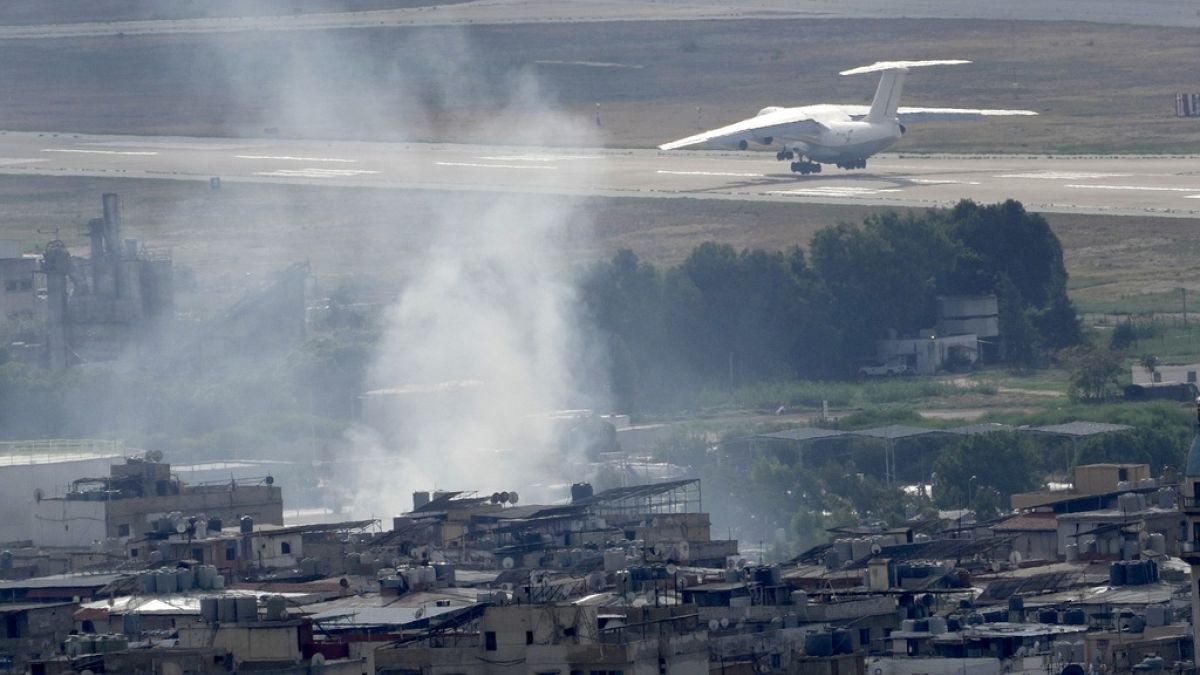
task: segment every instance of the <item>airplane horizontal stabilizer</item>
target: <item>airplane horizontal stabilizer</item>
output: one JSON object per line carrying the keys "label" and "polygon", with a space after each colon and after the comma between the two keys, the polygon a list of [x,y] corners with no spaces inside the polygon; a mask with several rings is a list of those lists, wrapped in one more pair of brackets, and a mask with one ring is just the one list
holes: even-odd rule
{"label": "airplane horizontal stabilizer", "polygon": [[896,70],[905,70],[913,68],[941,65],[958,65],[971,63],[971,61],[965,60],[926,60],[924,61],[891,61],[879,62],[866,66],[846,70],[839,73],[841,75],[852,75],[883,71]]}

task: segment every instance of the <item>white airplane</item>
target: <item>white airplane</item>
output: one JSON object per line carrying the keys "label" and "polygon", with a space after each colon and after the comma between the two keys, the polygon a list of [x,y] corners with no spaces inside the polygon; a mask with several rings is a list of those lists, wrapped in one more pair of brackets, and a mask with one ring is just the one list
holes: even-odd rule
{"label": "white airplane", "polygon": [[823,104],[796,107],[765,107],[752,118],[661,145],[660,149],[669,150],[707,143],[721,148],[746,150],[753,144],[782,147],[775,155],[779,161],[792,160],[791,171],[803,174],[820,173],[822,162],[846,169],[865,168],[867,158],[893,145],[907,131],[903,122],[934,120],[963,120],[997,116],[1022,116],[1037,115],[1035,111],[899,107],[900,94],[905,76],[911,68],[939,65],[954,65],[971,63],[964,60],[929,60],[881,62],[840,72],[844,75],[882,72],[871,106]]}

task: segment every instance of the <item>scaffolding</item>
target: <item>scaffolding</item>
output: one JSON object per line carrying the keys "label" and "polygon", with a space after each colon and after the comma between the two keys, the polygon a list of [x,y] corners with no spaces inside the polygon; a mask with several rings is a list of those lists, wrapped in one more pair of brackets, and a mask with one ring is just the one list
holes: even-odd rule
{"label": "scaffolding", "polygon": [[616,488],[595,494],[591,497],[573,502],[575,506],[586,506],[590,512],[598,516],[634,516],[646,514],[702,513],[702,495],[700,479],[683,479],[668,482]]}

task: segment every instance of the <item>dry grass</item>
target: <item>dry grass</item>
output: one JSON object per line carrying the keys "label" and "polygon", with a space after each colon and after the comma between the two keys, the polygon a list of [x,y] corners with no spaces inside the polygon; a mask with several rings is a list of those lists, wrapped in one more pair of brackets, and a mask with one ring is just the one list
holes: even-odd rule
{"label": "dry grass", "polygon": [[[193,268],[207,285],[235,289],[293,261],[310,260],[318,277],[328,284],[361,275],[381,282],[392,289],[414,269],[411,263],[432,240],[430,193],[397,190],[228,183],[215,193],[203,183],[145,180],[0,176],[0,203],[4,203],[4,236],[23,239],[32,244],[50,239],[54,230],[80,253],[85,251],[81,227],[98,214],[100,193],[113,190],[122,194],[127,233],[157,248],[170,248],[177,262]],[[816,229],[839,222],[857,223],[880,207],[677,199],[587,199],[580,204],[578,225],[562,233],[562,244],[575,264],[605,257],[620,248],[629,248],[645,259],[661,264],[678,263],[699,243],[712,240],[740,247],[778,249],[806,245]],[[1063,244],[1074,297],[1084,303],[1137,309],[1145,294],[1160,294],[1182,285],[1200,289],[1200,246],[1193,235],[1200,223],[1189,219],[1045,214]],[[482,198],[476,194],[437,193],[439,198],[466,201]],[[470,223],[464,223],[456,236],[470,245]]]}
{"label": "dry grass", "polygon": [[[591,121],[597,102],[610,146],[648,146],[691,133],[697,126],[696,106],[702,106],[701,124],[708,127],[744,117],[765,104],[868,103],[876,82],[873,77],[838,77],[838,70],[880,59],[957,57],[975,60],[974,65],[918,72],[908,79],[905,101],[928,105],[1033,108],[1042,117],[914,127],[900,149],[1059,152],[1200,152],[1200,121],[1173,118],[1175,91],[1197,89],[1194,71],[1200,52],[1193,30],[1066,23],[909,20],[809,20],[797,21],[631,22],[420,29],[433,43],[461,44],[475,55],[467,72],[445,72],[439,59],[412,59],[398,51],[416,32],[405,28],[250,35],[136,36],[0,43],[0,89],[5,92],[0,128],[198,135],[255,135],[272,126],[289,135],[471,139],[474,123],[489,118],[509,94],[508,73],[531,69],[563,107]],[[303,105],[287,95],[288,75],[299,70],[323,86],[306,87]],[[321,113],[301,122],[288,111],[299,104]],[[565,65],[572,62],[617,63],[629,68]]]}

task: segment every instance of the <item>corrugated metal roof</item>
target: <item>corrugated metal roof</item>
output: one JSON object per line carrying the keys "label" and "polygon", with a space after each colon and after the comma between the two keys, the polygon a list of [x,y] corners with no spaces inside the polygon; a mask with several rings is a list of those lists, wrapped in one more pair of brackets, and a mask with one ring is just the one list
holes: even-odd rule
{"label": "corrugated metal roof", "polygon": [[847,432],[839,430],[834,430],[811,427],[801,427],[797,428],[776,432],[755,435],[755,438],[798,442],[818,440],[847,436]]}
{"label": "corrugated metal roof", "polygon": [[399,606],[377,607],[358,607],[342,609],[332,609],[310,616],[313,621],[325,627],[402,626],[463,609],[464,605],[441,607],[433,605],[422,607]]}
{"label": "corrugated metal roof", "polygon": [[1027,432],[1072,437],[1083,437],[1130,430],[1132,426],[1127,425],[1095,422],[1076,421],[1067,423],[1034,427],[1021,428]]}
{"label": "corrugated metal roof", "polygon": [[893,440],[924,436],[944,436],[948,433],[942,430],[899,425],[890,425],[881,427],[848,432],[856,436]]}
{"label": "corrugated metal roof", "polygon": [[1010,518],[992,527],[993,531],[1049,531],[1053,532],[1057,530],[1057,523],[1056,514],[1052,513],[1032,512]]}
{"label": "corrugated metal roof", "polygon": [[993,423],[982,423],[951,428],[946,430],[947,432],[962,435],[974,435],[997,432],[1008,432],[1015,431],[1016,427],[1006,424],[991,422]]}
{"label": "corrugated metal roof", "polygon": [[117,573],[107,573],[103,574],[63,574],[32,578],[23,580],[4,581],[0,582],[0,590],[44,589],[57,588],[100,588],[130,575]]}

